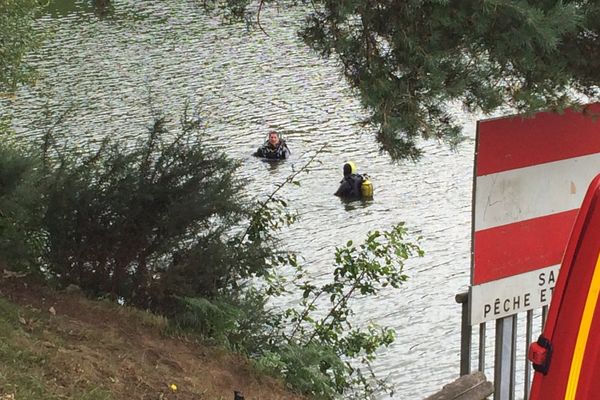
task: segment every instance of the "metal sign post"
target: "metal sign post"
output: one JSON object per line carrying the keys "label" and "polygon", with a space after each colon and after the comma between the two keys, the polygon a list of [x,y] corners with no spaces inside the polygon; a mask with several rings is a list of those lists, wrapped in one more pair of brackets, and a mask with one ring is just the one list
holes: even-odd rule
{"label": "metal sign post", "polygon": [[514,400],[515,372],[516,340],[516,326],[517,322],[516,315],[496,320],[496,332],[495,357],[494,392],[494,400]]}

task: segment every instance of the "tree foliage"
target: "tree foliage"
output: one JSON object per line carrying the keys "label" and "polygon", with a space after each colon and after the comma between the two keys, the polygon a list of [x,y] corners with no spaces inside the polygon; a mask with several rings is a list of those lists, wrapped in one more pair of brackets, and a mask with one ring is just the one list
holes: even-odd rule
{"label": "tree foliage", "polygon": [[[310,12],[299,34],[310,47],[326,57],[335,56],[341,63],[343,74],[371,115],[364,123],[378,128],[377,138],[382,148],[395,159],[419,156],[418,138],[435,138],[454,143],[461,139],[460,126],[449,111],[449,104],[458,102],[471,111],[491,112],[502,106],[509,106],[521,112],[533,112],[544,108],[559,109],[576,103],[575,91],[597,99],[599,95],[600,71],[600,2],[584,0],[421,0],[393,1],[383,0],[313,0],[300,3],[310,4]],[[247,0],[227,0],[226,4],[239,16],[254,13],[254,21],[260,21],[260,11],[266,3],[293,6],[300,2],[290,0],[256,0],[253,5]]]}
{"label": "tree foliage", "polygon": [[0,265],[9,266],[21,269],[28,269],[37,264],[43,248],[44,238],[44,232],[40,229],[43,212],[41,191],[38,191],[40,159],[25,148],[15,143],[7,132],[8,128],[3,129],[0,122]]}
{"label": "tree foliage", "polygon": [[33,29],[33,21],[41,8],[39,0],[0,0],[0,93],[13,91],[19,83],[30,83],[34,76],[32,68],[23,61],[24,56],[30,51],[38,47],[41,42],[41,35]]}
{"label": "tree foliage", "polygon": [[251,275],[259,275],[265,270],[265,254],[270,252],[260,241],[240,244],[233,232],[242,222],[251,218],[251,209],[242,192],[243,186],[236,176],[237,164],[221,153],[212,150],[203,143],[199,123],[183,116],[178,133],[168,130],[166,117],[158,117],[137,144],[107,140],[94,152],[79,152],[46,144],[44,195],[46,206],[43,228],[48,236],[45,271],[63,285],[76,284],[89,293],[97,296],[110,295],[127,303],[166,312],[174,298],[190,296],[212,298],[220,291]]}
{"label": "tree foliage", "polygon": [[423,252],[417,245],[406,240],[407,230],[401,222],[387,231],[370,231],[364,242],[358,245],[350,241],[335,250],[335,264],[330,281],[316,285],[303,268],[292,260],[292,264],[296,269],[295,279],[291,282],[300,298],[299,307],[286,309],[284,319],[276,319],[275,334],[257,350],[261,357],[259,361],[265,367],[276,371],[295,387],[301,388],[305,382],[317,383],[302,391],[319,399],[331,399],[341,394],[346,398],[373,398],[383,390],[394,391],[372,372],[371,363],[376,357],[376,351],[395,342],[395,330],[378,326],[375,322],[368,320],[357,323],[352,305],[358,298],[375,297],[386,288],[398,288],[408,279],[403,270],[406,260],[413,256],[422,256]]}

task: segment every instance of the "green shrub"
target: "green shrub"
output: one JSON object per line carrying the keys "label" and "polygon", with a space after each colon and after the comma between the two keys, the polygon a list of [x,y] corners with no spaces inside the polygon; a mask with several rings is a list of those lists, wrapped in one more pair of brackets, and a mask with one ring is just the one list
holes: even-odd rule
{"label": "green shrub", "polygon": [[317,343],[311,343],[307,345],[303,345],[292,343],[285,343],[275,350],[263,353],[257,360],[257,364],[260,370],[282,378],[294,390],[317,399],[332,399],[343,393],[346,388],[344,384],[338,385],[337,382],[342,383],[351,372],[350,368],[336,353],[330,346]]}
{"label": "green shrub", "polygon": [[41,225],[41,221],[43,210],[42,193],[40,189],[39,158],[32,154],[9,139],[7,132],[0,127],[0,263],[13,269],[30,270],[37,270],[40,256],[44,247],[45,235]]}
{"label": "green shrub", "polygon": [[335,265],[331,281],[317,286],[301,267],[297,265],[296,279],[293,283],[301,297],[299,307],[287,309],[279,326],[280,330],[274,333],[271,348],[261,354],[261,365],[270,365],[271,369],[279,369],[279,374],[293,387],[302,392],[324,399],[333,399],[336,394],[343,394],[344,398],[372,399],[385,390],[392,394],[392,389],[372,372],[371,364],[375,359],[378,350],[393,343],[396,334],[393,329],[380,327],[373,321],[367,321],[366,326],[356,326],[351,301],[357,297],[376,296],[385,287],[398,288],[407,278],[403,271],[405,260],[412,256],[420,256],[424,253],[417,245],[404,239],[407,231],[403,224],[397,224],[390,231],[370,231],[364,243],[357,245],[350,241],[335,250]]}
{"label": "green shrub", "polygon": [[48,271],[64,285],[74,283],[89,293],[100,296],[108,294],[126,303],[165,311],[174,304],[171,297],[213,297],[221,289],[234,284],[237,279],[263,267],[264,259],[245,263],[250,246],[239,247],[230,233],[242,220],[249,218],[249,208],[243,205],[242,184],[235,176],[238,165],[224,155],[204,145],[198,123],[187,120],[184,114],[179,133],[168,132],[166,118],[156,118],[146,135],[134,147],[123,142],[107,140],[93,153],[70,155],[58,148],[56,157],[47,157],[47,210],[44,220],[49,242],[46,258]]}
{"label": "green shrub", "polygon": [[[404,239],[407,233],[402,223],[387,231],[369,233],[364,243],[356,245],[351,241],[336,249],[335,266],[330,281],[317,286],[293,256],[273,258],[279,269],[287,264],[295,269],[293,277],[287,279],[273,274],[266,274],[263,281],[254,282],[248,287],[212,302],[199,299],[187,299],[186,312],[174,318],[179,327],[187,327],[219,341],[254,358],[260,370],[282,378],[292,390],[320,399],[333,399],[340,395],[348,399],[373,399],[385,391],[393,394],[393,389],[372,371],[371,365],[380,349],[395,342],[395,330],[378,326],[374,320],[357,326],[351,304],[356,297],[375,296],[385,287],[398,288],[408,278],[403,274],[404,262],[410,257],[424,254],[418,246]],[[282,310],[269,307],[269,301],[281,294],[288,296],[300,295],[300,306]]]}
{"label": "green shrub", "polygon": [[231,305],[224,302],[215,300],[211,301],[201,298],[179,298],[181,303],[177,314],[171,319],[171,323],[176,329],[184,331],[190,331],[203,337],[214,340],[220,344],[230,344],[227,336],[231,332],[235,331],[237,321],[239,314],[239,310]]}

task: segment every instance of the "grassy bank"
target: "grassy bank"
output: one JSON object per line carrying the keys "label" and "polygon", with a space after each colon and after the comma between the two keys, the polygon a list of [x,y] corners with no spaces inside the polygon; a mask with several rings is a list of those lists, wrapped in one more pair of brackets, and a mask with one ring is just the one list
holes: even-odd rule
{"label": "grassy bank", "polygon": [[250,363],[240,356],[184,338],[169,334],[166,319],[151,314],[104,302],[94,302],[86,299],[76,291],[57,292],[31,284],[20,278],[10,277],[5,274],[0,282],[0,399],[36,400],[51,399],[101,400],[118,399],[233,399],[235,390],[242,392],[246,399],[302,399],[288,392],[280,382],[257,373]]}

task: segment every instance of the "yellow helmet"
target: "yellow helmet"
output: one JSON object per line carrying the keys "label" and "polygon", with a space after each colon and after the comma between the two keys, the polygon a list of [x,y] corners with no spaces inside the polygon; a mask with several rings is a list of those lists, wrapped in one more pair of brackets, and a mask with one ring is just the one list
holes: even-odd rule
{"label": "yellow helmet", "polygon": [[349,161],[345,163],[343,167],[343,171],[344,175],[346,175],[353,174],[357,172],[357,168],[355,164],[351,161]]}

